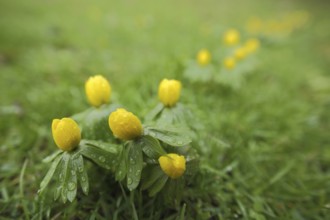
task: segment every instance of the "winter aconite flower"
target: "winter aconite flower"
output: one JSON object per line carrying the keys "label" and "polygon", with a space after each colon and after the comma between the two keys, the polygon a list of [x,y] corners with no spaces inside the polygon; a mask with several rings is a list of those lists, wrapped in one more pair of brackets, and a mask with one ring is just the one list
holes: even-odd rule
{"label": "winter aconite flower", "polygon": [[225,68],[229,70],[233,69],[235,66],[235,59],[232,57],[227,57],[226,59],[225,57],[224,64]]}
{"label": "winter aconite flower", "polygon": [[211,55],[209,51],[205,49],[203,49],[199,51],[197,55],[197,61],[200,66],[205,66],[209,64],[211,60]]}
{"label": "winter aconite flower", "polygon": [[177,80],[173,80],[163,79],[160,83],[159,85],[158,94],[160,100],[165,106],[170,107],[174,106],[176,104],[180,97],[181,89],[181,82]]}
{"label": "winter aconite flower", "polygon": [[224,38],[224,43],[228,46],[232,46],[238,44],[240,39],[240,35],[238,31],[235,29],[231,29],[226,32],[225,31]]}
{"label": "winter aconite flower", "polygon": [[185,171],[186,167],[186,161],[184,157],[177,154],[171,153],[160,157],[158,160],[160,164],[161,169],[165,172],[166,175],[173,179],[176,179],[182,176]]}
{"label": "winter aconite flower", "polygon": [[110,114],[108,122],[109,122],[109,126],[113,133],[115,137],[116,137],[123,140],[132,140],[136,138],[141,136],[143,132],[142,125],[138,117],[137,117],[132,113],[122,108],[120,108]]}
{"label": "winter aconite flower", "polygon": [[242,47],[238,48],[235,50],[234,55],[237,60],[241,60],[245,58],[247,55],[247,49],[245,47]]}
{"label": "winter aconite flower", "polygon": [[111,87],[109,82],[104,77],[100,75],[90,77],[86,82],[85,85],[85,90],[87,98],[90,104],[96,107],[98,107],[109,102],[110,101],[111,91]]}
{"label": "winter aconite flower", "polygon": [[64,151],[70,151],[76,148],[78,145],[81,139],[81,133],[80,129],[77,124],[73,119],[69,118],[65,118],[61,119],[54,119],[52,123],[52,132],[53,138],[55,142],[58,147],[59,148]]}
{"label": "winter aconite flower", "polygon": [[259,40],[255,38],[253,38],[249,39],[245,44],[245,47],[248,53],[252,53],[256,51],[259,47],[260,46],[260,42]]}

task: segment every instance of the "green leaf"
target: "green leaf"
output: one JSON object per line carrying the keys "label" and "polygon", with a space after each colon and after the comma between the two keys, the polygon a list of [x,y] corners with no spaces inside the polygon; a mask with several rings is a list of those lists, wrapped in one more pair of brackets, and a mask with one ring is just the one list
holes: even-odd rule
{"label": "green leaf", "polygon": [[134,142],[132,142],[128,147],[128,152],[127,169],[128,167],[127,174],[127,186],[130,191],[134,190],[138,185],[140,181],[141,177],[141,174],[143,166],[143,159],[142,150],[138,143]]}
{"label": "green leaf", "polygon": [[80,144],[81,150],[81,154],[90,159],[98,165],[106,169],[113,169],[117,166],[118,160],[118,156],[121,150],[121,146],[102,142],[98,141],[85,140]]}
{"label": "green leaf", "polygon": [[77,173],[74,165],[74,161],[72,158],[74,157],[70,157],[69,163],[68,166],[67,177],[65,183],[66,184],[65,187],[67,189],[66,194],[67,198],[71,203],[75,199],[77,192]]}
{"label": "green leaf", "polygon": [[153,109],[146,115],[145,120],[146,121],[151,121],[157,118],[157,116],[161,113],[164,108],[164,105],[162,103],[158,103],[154,109]]}
{"label": "green leaf", "polygon": [[147,168],[144,169],[142,179],[143,180],[142,183],[141,189],[143,190],[147,189],[155,183],[161,176],[165,175],[164,173],[159,166],[160,165],[155,165],[157,166],[151,166]]}
{"label": "green leaf", "polygon": [[153,137],[148,135],[144,136],[138,142],[143,151],[149,158],[158,160],[159,157],[166,154],[166,152],[160,145],[159,141]]}
{"label": "green leaf", "polygon": [[122,148],[122,150],[119,156],[119,161],[116,168],[115,172],[115,179],[118,181],[122,181],[125,177],[127,173],[127,150],[124,148]]}
{"label": "green leaf", "polygon": [[46,175],[40,184],[40,188],[38,192],[41,194],[45,189],[49,183],[53,176],[62,158],[61,156],[57,154],[57,155],[56,159],[52,162],[51,166]]}
{"label": "green leaf", "polygon": [[168,179],[168,176],[164,174],[165,175],[163,175],[159,178],[157,180],[149,189],[149,196],[153,196],[157,194],[165,185]]}
{"label": "green leaf", "polygon": [[89,109],[82,113],[75,115],[74,118],[78,118],[78,123],[82,130],[82,135],[84,139],[100,140],[107,141],[114,140],[114,138],[109,128],[108,121],[108,119],[109,115],[119,107],[118,105],[111,104],[109,105],[104,105],[98,108],[93,107]]}
{"label": "green leaf", "polygon": [[165,203],[173,203],[180,204],[184,190],[184,180],[182,177],[178,179],[169,179],[166,184],[165,186],[162,190],[164,196],[163,198]]}
{"label": "green leaf", "polygon": [[165,129],[155,128],[149,127],[147,127],[144,129],[145,135],[149,135],[159,140],[172,146],[184,146],[190,143],[192,141],[191,140],[184,128],[179,128],[169,127]]}
{"label": "green leaf", "polygon": [[78,157],[74,159],[74,165],[77,175],[79,181],[83,192],[86,195],[88,195],[89,189],[89,185],[88,176],[86,170],[84,166],[83,159],[82,155],[79,155]]}
{"label": "green leaf", "polygon": [[69,153],[65,152],[62,155],[61,167],[60,165],[59,168],[59,177],[58,177],[60,185],[60,191],[59,195],[61,196],[63,203],[66,203],[67,199],[67,194],[66,196],[67,191],[66,187],[67,183],[66,184],[67,178],[67,173],[69,172],[68,167],[69,169],[70,157]]}
{"label": "green leaf", "polygon": [[59,154],[63,153],[63,151],[59,150],[57,151],[49,156],[48,156],[42,160],[42,162],[47,163],[48,163],[54,160]]}

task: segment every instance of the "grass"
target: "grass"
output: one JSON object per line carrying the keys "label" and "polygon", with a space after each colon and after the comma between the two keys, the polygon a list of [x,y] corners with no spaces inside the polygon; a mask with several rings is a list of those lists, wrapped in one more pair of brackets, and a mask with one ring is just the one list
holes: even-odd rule
{"label": "grass", "polygon": [[[0,3],[0,133],[0,215],[2,219],[214,219],[326,219],[330,211],[330,140],[329,136],[330,124],[330,90],[329,65],[330,57],[329,36],[329,4],[325,1],[232,1],[147,1],[143,3],[132,1],[111,2],[105,1],[73,1],[9,1]],[[131,193],[114,182],[112,175],[88,163],[91,189],[89,196],[84,196],[80,193],[77,200],[71,204],[53,203],[51,197],[38,199],[36,195],[40,183],[49,166],[40,161],[55,150],[50,129],[51,120],[71,115],[87,108],[83,85],[88,76],[101,73],[111,81],[113,89],[113,101],[121,104],[141,117],[157,103],[157,85],[163,77],[182,79],[184,89],[181,102],[189,105],[195,114],[197,120],[205,125],[205,130],[201,131],[200,145],[201,165],[200,171],[184,190],[182,204],[167,203],[163,196],[151,198],[138,191]],[[280,17],[283,13],[307,8],[311,16],[309,24],[280,42],[263,45],[258,55],[260,65],[248,78],[240,90],[235,90],[215,84],[191,83],[182,77],[185,60],[193,58],[198,50],[204,47],[214,50],[218,47],[221,37],[221,31],[230,27],[235,27],[243,31],[246,19],[253,15],[268,19]],[[217,138],[225,143],[216,142]]]}

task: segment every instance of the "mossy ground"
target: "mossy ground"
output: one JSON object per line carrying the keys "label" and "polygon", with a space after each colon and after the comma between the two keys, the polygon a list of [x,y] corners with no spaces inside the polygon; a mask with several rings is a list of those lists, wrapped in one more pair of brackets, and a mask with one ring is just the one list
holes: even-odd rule
{"label": "mossy ground", "polygon": [[[330,56],[329,1],[237,1],[100,1],[26,1],[1,1],[0,6],[0,175],[0,219],[20,219],[41,218],[64,219],[176,219],[241,219],[326,219],[330,212],[330,86],[329,69]],[[92,165],[89,170],[91,191],[89,196],[80,195],[77,201],[71,204],[52,203],[51,197],[40,202],[36,197],[39,185],[49,166],[40,161],[56,149],[51,136],[50,124],[53,118],[61,118],[82,111],[88,107],[84,93],[84,83],[87,77],[96,74],[103,74],[111,81],[113,92],[112,100],[121,104],[141,117],[157,103],[157,85],[163,77],[181,79],[183,84],[182,103],[188,104],[205,126],[207,137],[201,150],[201,171],[184,191],[182,203],[170,206],[164,205],[163,197],[149,198],[139,192],[125,195],[110,175]],[[260,66],[247,77],[245,84],[238,91],[215,84],[193,84],[182,78],[185,60],[193,58],[200,48],[219,49],[222,30],[233,26],[243,31],[247,19],[253,15],[268,19],[275,19],[287,12],[304,9],[310,13],[310,19],[306,26],[281,41],[262,45],[258,55]],[[216,138],[223,140],[226,144],[215,142]]]}

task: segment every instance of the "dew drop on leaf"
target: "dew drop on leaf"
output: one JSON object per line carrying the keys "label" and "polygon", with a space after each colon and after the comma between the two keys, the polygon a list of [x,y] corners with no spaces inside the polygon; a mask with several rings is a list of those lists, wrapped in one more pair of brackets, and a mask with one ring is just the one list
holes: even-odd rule
{"label": "dew drop on leaf", "polygon": [[127,184],[130,185],[133,183],[133,180],[130,178],[127,179]]}
{"label": "dew drop on leaf", "polygon": [[141,170],[137,170],[135,174],[137,176],[139,176],[141,172]]}
{"label": "dew drop on leaf", "polygon": [[68,185],[68,189],[71,191],[76,189],[76,184],[73,182],[69,182]]}
{"label": "dew drop on leaf", "polygon": [[105,162],[105,157],[104,156],[100,156],[99,159],[102,163]]}

